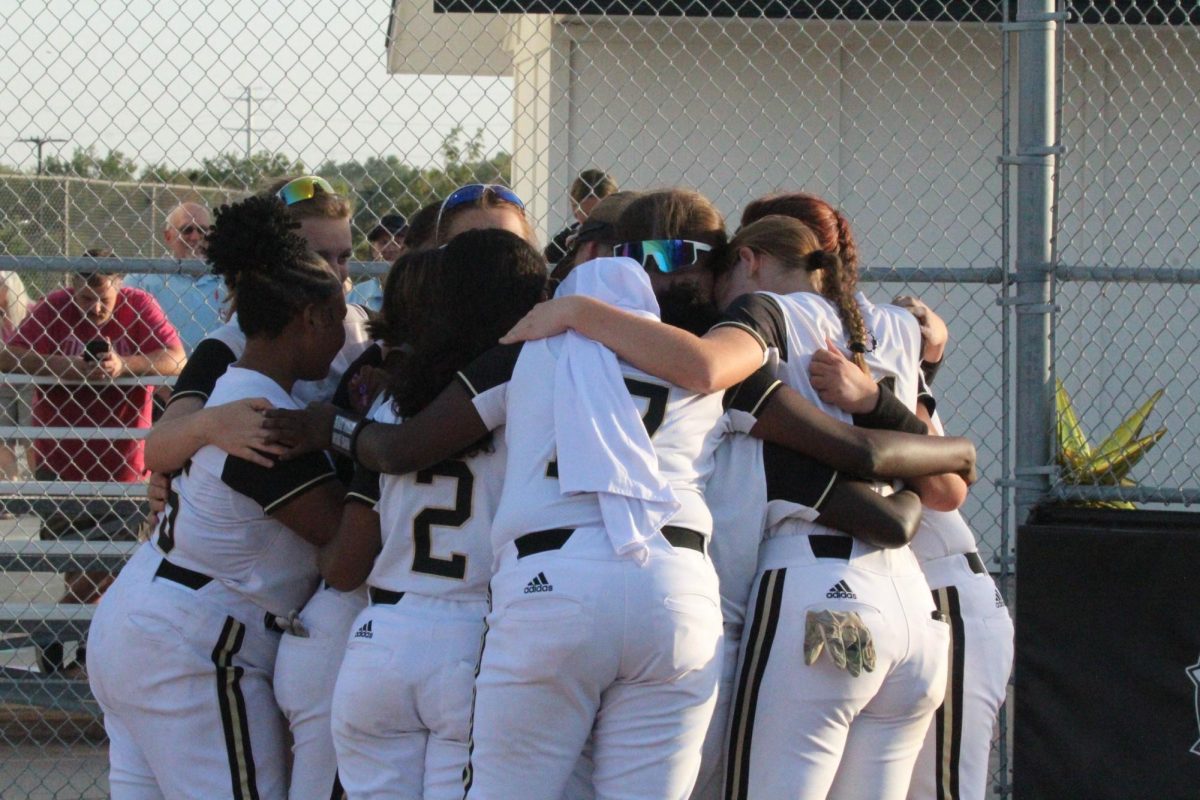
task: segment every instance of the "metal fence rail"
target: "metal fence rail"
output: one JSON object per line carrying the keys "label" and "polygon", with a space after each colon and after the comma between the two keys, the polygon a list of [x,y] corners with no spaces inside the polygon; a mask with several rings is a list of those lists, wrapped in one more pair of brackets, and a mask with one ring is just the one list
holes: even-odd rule
{"label": "metal fence rail", "polygon": [[[87,248],[110,249],[120,270],[132,275],[203,275],[203,261],[171,258],[164,237],[167,216],[180,201],[215,207],[287,174],[315,170],[353,199],[355,278],[382,277],[388,266],[372,259],[365,237],[386,213],[408,214],[466,181],[507,181],[521,196],[544,242],[572,219],[567,186],[586,167],[607,170],[625,189],[686,185],[711,197],[733,230],[747,201],[779,189],[801,189],[822,195],[848,213],[864,265],[863,288],[877,300],[918,293],[947,319],[952,343],[936,387],[948,430],[977,440],[982,476],[963,509],[1007,598],[1015,575],[1014,523],[1039,500],[1180,504],[1200,503],[1197,351],[1200,310],[1200,174],[1194,156],[1200,141],[1200,13],[1175,0],[881,0],[872,3],[549,0],[335,0],[184,3],[83,2],[15,5],[0,27],[0,197],[0,271],[21,277],[30,303],[53,291],[68,273],[96,269]],[[84,425],[46,430],[28,419],[34,392],[48,389],[44,376],[0,377],[0,507],[13,517],[0,520],[0,700],[0,794],[6,798],[106,796],[104,744],[85,683],[37,671],[35,644],[61,637],[72,652],[92,608],[59,601],[64,571],[115,569],[130,550],[127,542],[41,542],[41,513],[65,501],[98,500],[123,510],[143,489],[101,474],[80,482],[35,475],[24,459],[30,442],[138,439],[146,430]],[[1163,390],[1144,431],[1167,430],[1119,485],[1109,476],[1078,486],[1064,468],[1055,380],[1072,400],[1082,432],[1096,445],[1156,390]],[[993,794],[1009,794],[1008,715],[1003,713],[996,743]],[[14,282],[0,285],[0,311],[14,309]],[[123,378],[114,387],[159,386],[170,379]]]}

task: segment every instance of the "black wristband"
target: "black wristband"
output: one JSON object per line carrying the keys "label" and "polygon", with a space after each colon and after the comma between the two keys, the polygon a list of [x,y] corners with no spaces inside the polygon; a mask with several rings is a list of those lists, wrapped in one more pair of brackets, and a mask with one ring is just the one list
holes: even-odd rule
{"label": "black wristband", "polygon": [[866,414],[858,414],[852,415],[856,426],[867,428],[891,430],[924,435],[928,433],[928,426],[920,419],[885,385],[881,383],[879,387],[879,395],[875,409]]}
{"label": "black wristband", "polygon": [[361,431],[374,421],[354,413],[340,410],[335,413],[333,423],[331,441],[331,449],[340,454],[356,461],[356,452],[358,439]]}
{"label": "black wristband", "polygon": [[935,377],[944,362],[944,357],[935,362],[921,361],[921,370],[924,376],[927,385],[932,385]]}

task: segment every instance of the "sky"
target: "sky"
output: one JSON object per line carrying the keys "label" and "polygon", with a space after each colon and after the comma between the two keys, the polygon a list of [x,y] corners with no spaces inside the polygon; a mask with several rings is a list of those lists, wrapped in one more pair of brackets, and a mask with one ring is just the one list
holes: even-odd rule
{"label": "sky", "polygon": [[485,153],[511,149],[511,80],[387,74],[385,40],[391,4],[388,0],[251,0],[157,1],[140,0],[74,1],[1,0],[0,39],[0,166],[35,169],[35,147],[17,140],[34,136],[66,137],[70,141],[46,146],[45,153],[68,157],[75,148],[93,145],[100,155],[116,148],[139,163],[186,167],[224,151],[244,152],[246,124],[246,103],[233,100],[250,89],[254,97],[252,148],[300,157],[310,168],[329,158],[338,161],[393,154],[418,167],[434,163],[443,137],[457,124],[470,134],[482,127]]}

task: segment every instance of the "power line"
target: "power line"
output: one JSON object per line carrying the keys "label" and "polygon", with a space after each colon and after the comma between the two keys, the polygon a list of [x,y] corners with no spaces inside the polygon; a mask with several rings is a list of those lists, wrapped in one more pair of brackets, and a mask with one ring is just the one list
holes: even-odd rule
{"label": "power line", "polygon": [[272,99],[277,99],[274,94],[269,92],[261,96],[256,96],[253,85],[244,85],[243,90],[239,95],[225,97],[233,102],[245,102],[245,124],[240,127],[225,127],[225,129],[234,132],[240,132],[245,134],[245,156],[248,161],[252,154],[252,134],[276,130],[272,126],[257,128],[253,128],[253,116],[255,106]]}
{"label": "power line", "polygon": [[34,145],[37,150],[37,168],[36,175],[43,175],[43,149],[46,144],[59,143],[64,143],[70,140],[66,138],[61,138],[49,137],[44,135],[28,137],[17,140],[20,143],[29,143]]}

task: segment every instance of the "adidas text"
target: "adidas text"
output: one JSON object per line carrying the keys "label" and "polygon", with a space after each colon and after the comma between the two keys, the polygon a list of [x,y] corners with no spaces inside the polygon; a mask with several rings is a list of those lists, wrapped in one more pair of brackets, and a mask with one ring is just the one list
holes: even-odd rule
{"label": "adidas text", "polygon": [[370,639],[373,637],[372,622],[369,620],[361,626],[354,634],[354,638],[359,638]]}
{"label": "adidas text", "polygon": [[857,595],[844,580],[836,584],[827,591],[826,597],[830,599],[857,599]]}
{"label": "adidas text", "polygon": [[524,587],[524,593],[527,594],[553,591],[553,587],[543,573],[539,573]]}

